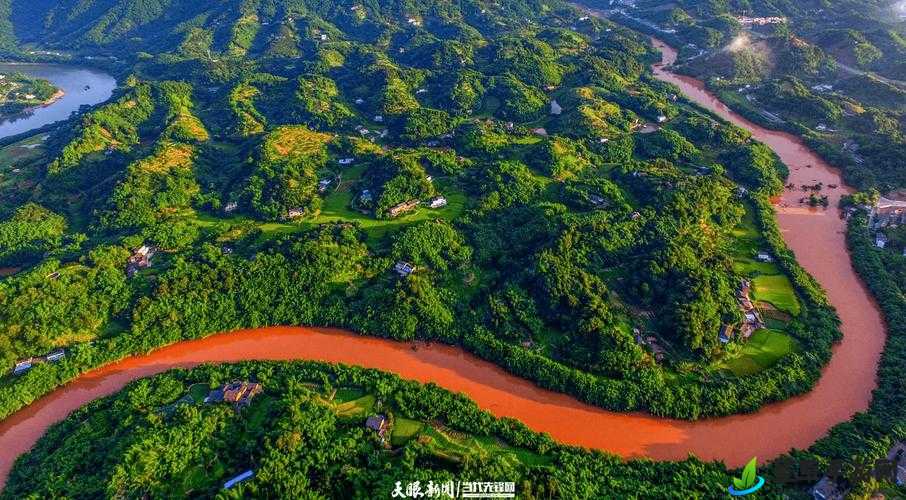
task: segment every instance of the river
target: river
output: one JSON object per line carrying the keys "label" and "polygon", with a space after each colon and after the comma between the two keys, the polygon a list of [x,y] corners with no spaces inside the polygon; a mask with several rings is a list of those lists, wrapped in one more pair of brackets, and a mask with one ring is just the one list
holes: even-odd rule
{"label": "river", "polygon": [[0,63],[0,73],[20,72],[29,76],[45,79],[63,91],[65,95],[48,105],[34,107],[20,114],[3,119],[0,123],[0,139],[24,133],[68,118],[83,105],[95,105],[109,99],[117,85],[115,78],[108,74],[94,69],[58,64],[34,64]]}
{"label": "river", "polygon": [[[793,448],[806,448],[831,428],[867,407],[876,379],[876,370],[885,337],[881,315],[868,292],[851,268],[844,238],[845,225],[837,210],[803,208],[798,205],[799,192],[789,191],[778,202],[778,218],[784,237],[802,265],[820,281],[841,317],[844,336],[814,390],[805,395],[764,407],[757,413],[691,422],[659,418],[640,413],[617,413],[590,406],[565,395],[545,390],[451,346],[401,343],[325,329],[296,327],[274,327],[221,334],[177,344],[99,368],[56,390],[0,423],[0,481],[4,481],[15,458],[30,449],[48,427],[89,401],[112,394],[130,381],[177,367],[189,367],[205,362],[229,362],[247,359],[270,360],[309,359],[345,363],[389,371],[420,382],[432,382],[450,390],[467,394],[481,407],[498,416],[514,417],[536,431],[546,432],[563,443],[601,449],[627,457],[650,457],[656,459],[684,459],[690,452],[704,459],[721,459],[730,466],[740,466],[755,455],[763,462]],[[790,167],[790,181],[798,185],[817,181],[843,186],[840,175],[792,135],[766,130],[737,116],[704,90],[701,82],[669,73],[662,63],[653,69],[658,78],[678,85],[691,99],[745,128],[774,149]],[[675,60],[676,52],[656,41],[668,64]],[[833,207],[844,189],[828,191]]]}

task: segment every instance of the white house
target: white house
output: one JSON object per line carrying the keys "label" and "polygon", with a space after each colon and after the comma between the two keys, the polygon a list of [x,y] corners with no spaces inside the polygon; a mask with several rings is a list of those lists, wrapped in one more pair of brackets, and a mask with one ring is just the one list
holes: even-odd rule
{"label": "white house", "polygon": [[341,165],[349,165],[353,163],[354,162],[354,158],[341,158],[343,159],[339,159],[338,162]]}
{"label": "white house", "polygon": [[756,255],[756,259],[760,262],[768,263],[773,262],[773,257],[769,254],[765,252],[760,252]]}
{"label": "white house", "polygon": [[878,248],[885,248],[886,244],[888,240],[885,234],[879,231],[876,235],[876,239],[875,243]]}
{"label": "white house", "polygon": [[448,203],[446,198],[442,196],[438,196],[429,201],[429,207],[433,209],[441,208],[447,205]]}

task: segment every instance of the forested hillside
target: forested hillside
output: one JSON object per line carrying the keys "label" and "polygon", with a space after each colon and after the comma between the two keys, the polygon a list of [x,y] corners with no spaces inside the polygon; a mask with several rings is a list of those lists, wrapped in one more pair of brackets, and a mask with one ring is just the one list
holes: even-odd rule
{"label": "forested hillside", "polygon": [[[637,34],[558,5],[503,4],[480,16],[470,6],[435,5],[417,11],[390,4],[338,8],[282,2],[237,6],[281,18],[293,36],[279,46],[230,42],[215,51],[179,51],[139,58],[115,97],[50,135],[19,174],[33,184],[30,213],[65,223],[32,227],[0,261],[21,271],[0,283],[6,364],[53,349],[95,340],[78,365],[80,369],[112,357],[218,331],[278,323],[331,325],[398,339],[434,339],[463,346],[549,388],[570,392],[601,406],[689,418],[751,410],[810,388],[839,333],[822,294],[784,247],[765,200],[782,188],[785,170],[772,153],[739,130],[687,104],[670,88],[645,75],[654,53]],[[137,3],[94,4],[77,17],[84,20],[112,7],[117,23],[135,14]],[[140,10],[155,22],[126,24],[157,34],[180,10]],[[59,375],[38,371],[14,382],[41,391]],[[66,3],[55,6],[46,26],[77,26],[76,21],[56,22]],[[1,207],[15,232],[18,202]],[[198,22],[213,29],[216,17],[200,17]]]}
{"label": "forested hillside", "polygon": [[[0,365],[13,371],[0,377],[0,417],[7,416],[84,371],[130,355],[221,331],[280,324],[341,326],[361,334],[454,344],[534,382],[605,408],[689,419],[746,412],[812,389],[840,336],[837,318],[821,289],[784,245],[769,200],[784,189],[788,171],[772,151],[742,130],[685,100],[678,90],[653,78],[647,67],[660,58],[642,34],[557,1],[331,3],[301,0],[220,1],[150,0],[0,0],[0,49],[11,58],[97,65],[119,77],[114,97],[40,133],[4,139],[0,156]],[[539,489],[536,496],[597,496],[603,486],[631,495],[725,494],[724,468],[696,462],[623,464],[611,457],[562,448],[515,425],[494,420],[460,398],[362,370],[318,366],[249,364],[165,375],[83,410],[53,432],[17,471],[6,494],[58,495],[62,478],[79,477],[85,496],[213,494],[225,478],[253,465],[262,477],[240,487],[264,495],[384,491],[391,479],[374,471],[390,466],[446,478],[500,470]],[[873,72],[895,76],[859,41],[851,56],[868,55],[857,74],[842,78],[836,52],[818,41],[825,28],[803,23],[821,5],[680,1],[670,10],[640,0],[640,8],[681,51],[683,70],[703,77],[734,106],[770,105],[783,122],[839,163],[861,188],[902,185],[900,91]],[[877,406],[800,457],[876,459],[903,430],[895,418],[900,399],[894,382],[885,377]],[[361,416],[338,418],[337,404],[375,394],[412,429],[437,437],[439,410],[462,416],[441,423],[483,451],[474,457],[459,442],[455,461],[413,431],[393,455],[364,433]],[[266,391],[245,413],[175,400],[237,377],[262,381]],[[759,28],[759,41],[779,55],[767,66],[745,41],[737,52],[722,49],[742,33],[736,12],[804,20]],[[883,54],[898,54],[896,30],[881,43],[878,13],[853,7],[838,13],[871,17],[860,34]],[[289,453],[331,459],[298,462],[303,474],[281,461]],[[79,453],[98,462],[88,473],[71,468]],[[816,90],[831,74],[843,92]],[[175,459],[163,473],[156,458]],[[209,464],[217,474],[197,473]],[[66,356],[47,361],[60,348]]]}
{"label": "forested hillside", "polygon": [[906,125],[906,17],[890,1],[794,2],[746,1],[712,2],[686,0],[664,9],[661,2],[643,1],[626,14],[652,23],[636,25],[682,48],[678,68],[707,81],[709,88],[720,94],[722,100],[751,119],[770,128],[786,130],[802,136],[831,163],[844,169],[850,184],[862,189],[877,189],[884,192],[906,186],[906,173],[901,164],[906,151],[903,129]]}
{"label": "forested hillside", "polygon": [[[238,365],[206,366],[187,371],[176,371],[134,383],[118,394],[86,406],[49,431],[35,449],[18,462],[1,498],[48,497],[159,497],[298,498],[387,498],[399,484],[401,494],[412,493],[412,483],[419,481],[420,493],[427,498],[430,483],[439,488],[448,483],[461,493],[470,481],[510,482],[520,498],[628,498],[639,494],[647,498],[668,498],[678,491],[704,498],[720,498],[730,477],[720,466],[691,459],[678,463],[661,464],[649,461],[622,462],[618,457],[562,446],[512,420],[495,419],[467,399],[438,388],[405,381],[383,372],[314,363],[246,363]],[[233,381],[259,384],[263,390],[238,407],[228,402],[207,402],[210,392]],[[254,476],[223,492],[225,481],[250,469]],[[365,427],[376,418],[384,419],[381,427]]]}

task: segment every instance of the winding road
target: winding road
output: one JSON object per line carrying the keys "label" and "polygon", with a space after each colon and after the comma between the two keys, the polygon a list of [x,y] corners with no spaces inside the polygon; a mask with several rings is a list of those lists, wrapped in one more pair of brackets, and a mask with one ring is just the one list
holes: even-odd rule
{"label": "winding road", "polygon": [[[763,462],[794,447],[804,449],[834,426],[867,407],[876,381],[876,370],[885,337],[881,315],[868,292],[851,268],[844,238],[845,224],[836,210],[809,209],[798,205],[799,192],[787,192],[778,202],[778,219],[786,242],[794,250],[800,263],[821,282],[840,315],[844,337],[816,387],[808,394],[768,406],[755,413],[693,422],[670,420],[639,413],[626,414],[607,411],[580,402],[568,396],[543,389],[451,346],[400,343],[327,329],[292,327],[276,327],[219,334],[202,339],[183,342],[93,370],[47,395],[0,423],[0,484],[4,483],[15,458],[29,449],[49,427],[89,401],[112,394],[131,381],[177,367],[189,367],[206,362],[307,359],[346,363],[390,371],[409,379],[433,383],[468,395],[481,407],[498,416],[515,417],[536,431],[547,432],[561,442],[605,450],[626,457],[649,457],[660,460],[685,458],[690,452],[704,459],[721,459],[731,466],[739,466],[755,455]],[[754,137],[772,147],[791,169],[790,181],[796,185],[820,182],[844,186],[839,174],[793,136],[764,129],[738,116],[705,91],[700,82],[671,73],[668,68],[677,55],[674,50],[655,40],[655,44],[663,51],[664,61],[652,68],[658,79],[675,84],[692,100],[753,133]],[[828,191],[832,207],[845,191],[841,188]]]}

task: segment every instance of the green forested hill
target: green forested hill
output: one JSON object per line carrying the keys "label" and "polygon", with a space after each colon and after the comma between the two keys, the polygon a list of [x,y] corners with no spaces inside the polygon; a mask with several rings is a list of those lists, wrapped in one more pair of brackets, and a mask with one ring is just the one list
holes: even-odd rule
{"label": "green forested hill", "polygon": [[[641,34],[552,1],[388,2],[35,0],[11,0],[4,40],[24,57],[51,57],[102,64],[118,75],[121,84],[113,98],[47,130],[0,148],[0,363],[4,368],[62,347],[69,353],[60,363],[40,363],[20,376],[0,376],[0,417],[9,414],[87,369],[139,352],[221,331],[275,324],[329,325],[400,340],[424,339],[456,345],[537,383],[607,408],[690,419],[749,411],[812,388],[839,335],[836,318],[820,289],[783,245],[768,199],[783,188],[786,166],[747,133],[694,106],[647,70],[658,57]],[[839,430],[821,456],[876,458],[894,424],[880,417],[873,425]],[[720,46],[717,25],[733,32],[721,13],[691,23],[688,32]],[[229,413],[208,408],[185,414],[187,431],[202,412],[226,423]],[[151,421],[140,438],[154,439],[160,422]],[[676,464],[650,465],[669,476]],[[586,463],[576,473],[599,477]],[[895,132],[887,119],[875,125]],[[744,315],[755,306],[762,318]]]}
{"label": "green forested hill", "polygon": [[[0,360],[5,364],[55,348],[95,342],[80,369],[110,357],[219,331],[269,324],[327,324],[397,339],[435,339],[461,346],[554,390],[568,391],[601,406],[688,418],[745,411],[808,389],[817,378],[839,333],[821,292],[784,247],[766,201],[782,187],[786,169],[766,147],[752,142],[747,133],[698,110],[646,72],[656,56],[641,36],[607,21],[592,19],[563,4],[515,2],[430,4],[174,3],[90,2],[35,5],[42,50],[106,45],[110,51],[139,50],[146,55],[121,54],[122,84],[115,97],[54,131],[8,174],[22,189],[6,189],[0,211],[11,248],[0,254],[0,265],[22,269],[0,282]],[[780,338],[777,350],[745,349],[747,334],[722,343],[721,327],[748,322],[757,344]],[[128,255],[147,245],[157,250],[146,269],[127,263]],[[53,376],[43,371],[10,383],[31,389],[53,383]],[[773,312],[771,322],[745,320],[742,301]],[[743,280],[756,280],[746,301],[739,298]],[[756,262],[759,251],[774,255],[774,262]],[[23,401],[10,394],[5,411]]]}
{"label": "green forested hill", "polygon": [[410,24],[410,19],[425,23],[428,28],[440,32],[455,29],[454,24],[466,20],[480,21],[476,27],[485,32],[521,24],[554,6],[556,2],[525,1],[413,2],[403,1],[327,2],[299,0],[228,0],[213,2],[200,2],[188,0],[36,0],[5,0],[13,11],[6,17],[13,23],[12,33],[19,43],[35,43],[43,47],[71,51],[96,51],[126,55],[139,51],[153,53],[171,52],[197,56],[222,54],[232,56],[254,55],[277,50],[289,50],[311,38],[312,30],[339,31],[364,40],[376,40]]}

